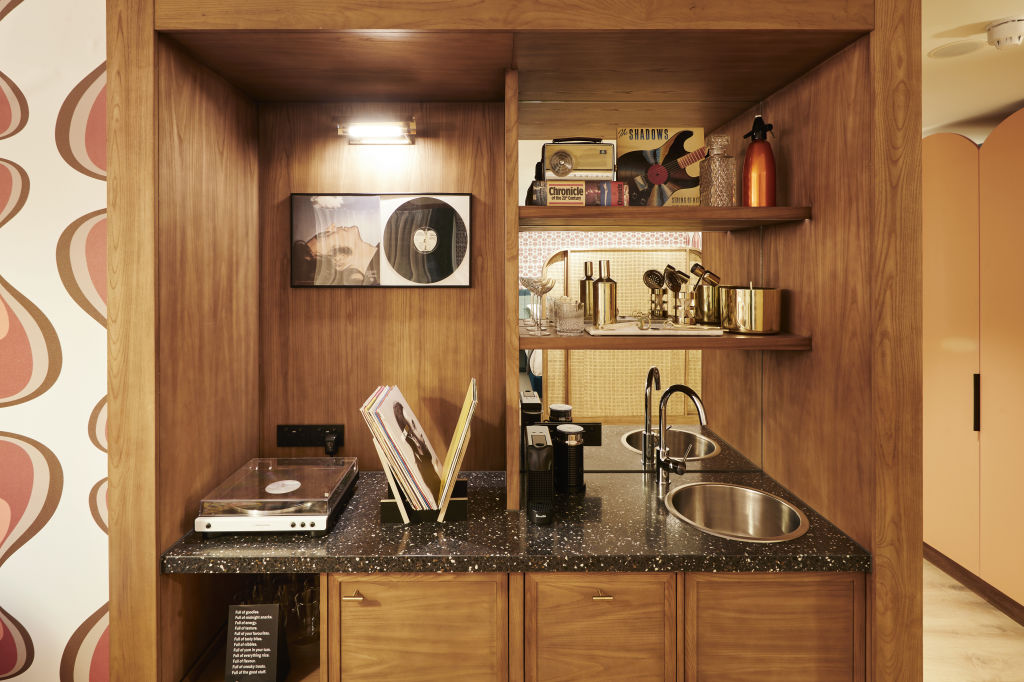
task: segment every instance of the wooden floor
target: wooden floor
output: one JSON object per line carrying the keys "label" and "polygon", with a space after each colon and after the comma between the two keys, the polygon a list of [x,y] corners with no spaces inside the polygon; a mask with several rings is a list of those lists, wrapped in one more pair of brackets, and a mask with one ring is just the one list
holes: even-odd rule
{"label": "wooden floor", "polygon": [[1024,682],[1024,627],[1018,624],[929,562],[924,560],[923,610],[924,642],[924,682]]}

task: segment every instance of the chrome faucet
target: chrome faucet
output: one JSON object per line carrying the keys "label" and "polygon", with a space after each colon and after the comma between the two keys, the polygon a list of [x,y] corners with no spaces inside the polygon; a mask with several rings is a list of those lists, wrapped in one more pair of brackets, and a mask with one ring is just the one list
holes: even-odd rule
{"label": "chrome faucet", "polygon": [[685,472],[685,458],[688,453],[684,453],[679,457],[669,459],[669,449],[666,445],[666,425],[667,403],[673,394],[682,393],[689,397],[697,409],[700,426],[706,426],[707,422],[705,408],[698,394],[690,387],[681,384],[677,384],[669,387],[662,395],[659,406],[659,440],[656,449],[656,473],[659,489],[667,487],[670,473],[681,474]]}
{"label": "chrome faucet", "polygon": [[645,401],[644,426],[642,436],[642,461],[643,469],[648,470],[654,465],[655,459],[654,446],[651,437],[651,407],[652,387],[660,391],[660,370],[656,367],[651,367],[647,376],[645,390]]}

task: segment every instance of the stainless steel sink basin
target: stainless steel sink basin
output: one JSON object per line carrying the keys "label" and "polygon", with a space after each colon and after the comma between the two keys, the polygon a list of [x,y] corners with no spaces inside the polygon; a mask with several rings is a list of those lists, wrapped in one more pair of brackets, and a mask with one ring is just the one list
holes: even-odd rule
{"label": "stainless steel sink basin", "polygon": [[798,538],[808,530],[809,523],[806,517],[799,509],[777,496],[752,488],[732,484],[708,482],[694,482],[674,488],[665,495],[664,502],[669,512],[678,518],[711,535],[733,540],[763,543],[781,542]]}
{"label": "stainless steel sink basin", "polygon": [[[691,432],[672,428],[668,428],[666,437],[670,457],[679,458],[688,453],[685,457],[686,461],[706,459],[718,454],[720,448],[714,441]],[[643,428],[625,433],[620,442],[627,448],[639,454],[642,450],[642,442]],[[655,448],[659,442],[659,436],[655,428],[650,439]]]}

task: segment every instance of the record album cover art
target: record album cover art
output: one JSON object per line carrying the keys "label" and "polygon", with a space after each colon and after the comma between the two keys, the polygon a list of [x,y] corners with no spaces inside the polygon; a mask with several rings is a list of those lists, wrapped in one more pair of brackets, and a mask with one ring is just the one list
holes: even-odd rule
{"label": "record album cover art", "polygon": [[470,286],[470,194],[401,194],[379,195],[335,194],[293,194],[291,198],[292,222],[291,283],[292,287],[353,286],[357,287],[394,286]]}
{"label": "record album cover art", "polygon": [[617,179],[628,187],[629,206],[699,205],[699,163],[706,155],[703,128],[692,127],[688,128],[622,128],[617,131]]}

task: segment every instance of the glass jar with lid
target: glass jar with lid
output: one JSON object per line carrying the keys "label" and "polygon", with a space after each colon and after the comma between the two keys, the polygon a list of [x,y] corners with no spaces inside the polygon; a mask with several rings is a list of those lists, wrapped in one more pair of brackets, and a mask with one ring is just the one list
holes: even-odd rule
{"label": "glass jar with lid", "polygon": [[708,149],[708,156],[700,162],[700,206],[728,207],[737,205],[737,190],[736,159],[728,154],[729,136],[722,134],[707,135],[706,142]]}

